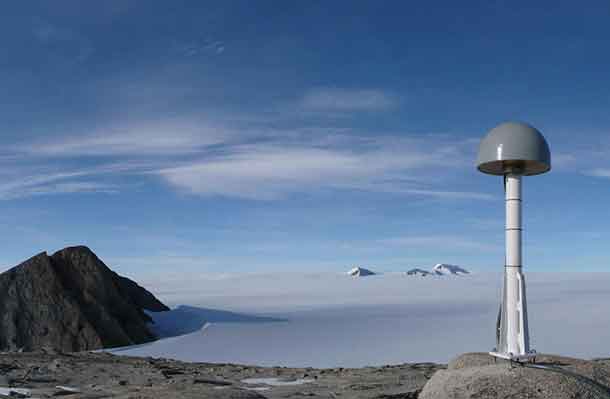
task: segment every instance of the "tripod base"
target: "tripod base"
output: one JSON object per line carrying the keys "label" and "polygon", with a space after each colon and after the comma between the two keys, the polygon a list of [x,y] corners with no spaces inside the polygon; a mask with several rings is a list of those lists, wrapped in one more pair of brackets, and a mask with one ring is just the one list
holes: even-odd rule
{"label": "tripod base", "polygon": [[528,353],[517,355],[510,353],[502,353],[493,351],[488,353],[491,356],[514,362],[524,363],[533,360],[537,355],[536,351],[532,351],[528,352]]}

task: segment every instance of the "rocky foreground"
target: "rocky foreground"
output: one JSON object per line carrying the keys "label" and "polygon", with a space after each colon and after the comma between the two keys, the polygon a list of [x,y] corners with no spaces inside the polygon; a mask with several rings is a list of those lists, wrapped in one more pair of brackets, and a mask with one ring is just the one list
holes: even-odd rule
{"label": "rocky foreground", "polygon": [[117,356],[105,353],[82,352],[70,354],[42,353],[0,353],[0,397],[20,397],[47,398],[61,396],[72,398],[122,398],[141,399],[178,398],[261,399],[310,397],[315,398],[440,399],[464,399],[468,398],[489,399],[528,398],[567,399],[610,398],[610,359],[584,360],[556,356],[540,355],[534,364],[520,365],[497,361],[483,353],[464,354],[446,365],[425,363],[355,369],[269,368],[229,364],[186,363],[167,359],[140,358]]}
{"label": "rocky foreground", "polygon": [[535,364],[519,365],[496,361],[487,354],[479,353],[465,354],[452,361],[449,366],[427,363],[353,369],[271,368],[226,364],[187,363],[165,359],[123,357],[104,353],[83,352],[71,354],[37,353],[0,353],[0,397],[20,397],[47,398],[61,396],[72,398],[124,398],[139,399],[178,398],[261,399],[310,397],[314,398],[441,399],[543,398],[566,399],[610,398],[610,359],[589,361],[555,356],[539,355]]}
{"label": "rocky foreground", "polygon": [[430,377],[445,366],[430,363],[355,369],[269,368],[223,364],[186,363],[173,360],[116,356],[104,353],[83,353],[69,354],[27,353],[8,353],[0,355],[0,396],[46,398],[60,396],[71,398],[129,398],[133,399],[162,398],[233,398],[237,399],[258,398],[301,398],[305,397],[324,398],[416,398]]}

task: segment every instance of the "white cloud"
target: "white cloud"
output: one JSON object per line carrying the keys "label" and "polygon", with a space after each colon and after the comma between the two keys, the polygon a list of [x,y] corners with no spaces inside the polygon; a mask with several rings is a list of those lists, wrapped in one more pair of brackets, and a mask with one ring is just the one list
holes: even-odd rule
{"label": "white cloud", "polygon": [[32,143],[19,146],[17,150],[33,156],[62,157],[95,156],[139,155],[165,155],[195,153],[201,151],[204,147],[224,142],[228,137],[228,132],[222,129],[210,127],[194,121],[169,120],[169,121],[141,124],[116,126],[83,135],[64,138],[59,140]]}
{"label": "white cloud", "polygon": [[610,168],[598,168],[586,172],[587,175],[595,177],[610,178]]}
{"label": "white cloud", "polygon": [[113,185],[86,181],[81,181],[79,182],[71,182],[51,184],[28,188],[26,188],[17,193],[15,193],[13,197],[3,197],[0,193],[0,199],[13,199],[23,197],[28,197],[40,195],[62,194],[79,193],[102,193],[111,194],[118,193],[118,187]]}
{"label": "white cloud", "polygon": [[0,200],[8,200],[43,195],[57,194],[78,193],[118,193],[118,187],[112,185],[89,181],[79,181],[75,182],[44,183],[38,184],[31,183],[20,186],[15,186],[11,188],[7,188],[0,186]]}
{"label": "white cloud", "polygon": [[[84,135],[29,143],[14,147],[16,154],[41,163],[60,162],[67,166],[83,159],[94,165],[85,170],[56,173],[36,170],[28,175],[21,170],[12,181],[0,186],[3,199],[54,192],[82,192],[75,187],[53,185],[57,181],[74,183],[86,176],[93,184],[102,174],[111,177],[127,174],[145,174],[159,176],[171,186],[187,193],[204,196],[221,196],[261,200],[283,199],[298,193],[313,193],[320,190],[356,190],[381,193],[391,193],[442,199],[486,200],[492,197],[488,194],[453,188],[445,177],[470,164],[465,142],[446,135],[419,135],[387,136],[358,134],[348,129],[315,128],[275,129],[213,127],[196,119],[171,119],[155,123],[123,124]],[[95,191],[92,185],[88,191]],[[105,191],[101,185],[98,191]]]}
{"label": "white cloud", "polygon": [[[64,162],[86,157],[111,157],[119,162],[111,163],[98,159],[96,164],[87,169],[62,171],[39,171],[28,174],[19,169],[0,186],[0,198],[4,199],[61,192],[100,192],[117,191],[118,187],[109,188],[98,182],[101,175],[111,178],[127,174],[146,174],[159,176],[170,185],[188,193],[204,196],[222,196],[261,200],[283,199],[297,193],[310,193],[322,190],[357,190],[382,193],[391,193],[445,199],[485,200],[492,198],[489,194],[453,189],[442,178],[469,163],[462,143],[446,136],[368,137],[339,133],[291,130],[284,133],[276,131],[259,132],[248,130],[238,132],[227,129],[211,129],[187,123],[169,123],[139,126],[119,131],[27,145],[19,147],[28,157],[48,162],[47,158],[57,158]],[[90,184],[69,186],[65,183],[79,183],[85,176]],[[254,138],[253,144],[244,144]]]}
{"label": "white cloud", "polygon": [[52,183],[63,180],[85,176],[88,173],[77,171],[79,172],[68,172],[45,174],[29,176],[24,177],[20,176],[9,182],[0,184],[0,193],[8,193],[14,190],[18,190],[22,188],[26,188],[39,186]]}
{"label": "white cloud", "polygon": [[426,189],[404,188],[397,188],[395,187],[393,191],[399,193],[421,196],[432,197],[436,198],[441,199],[484,200],[490,200],[494,199],[494,196],[489,194],[477,192],[465,191],[449,191]]}
{"label": "white cloud", "polygon": [[307,149],[258,146],[244,146],[228,156],[210,160],[205,160],[182,166],[160,170],[159,174],[172,185],[196,194],[233,196],[254,199],[275,199],[283,197],[290,192],[314,185],[319,185],[325,180],[336,183],[351,176],[360,174],[361,167],[355,158],[345,154],[336,154],[327,150],[311,148]]}
{"label": "white cloud", "polygon": [[7,200],[42,195],[67,193],[115,193],[119,191],[120,186],[97,181],[101,175],[111,176],[126,173],[139,173],[152,167],[151,165],[133,162],[131,163],[119,163],[103,165],[87,169],[64,171],[38,171],[27,174],[18,169],[5,169],[6,175],[0,185],[0,200]]}
{"label": "white cloud", "polygon": [[295,192],[306,192],[317,189],[351,189],[450,198],[489,199],[488,195],[479,193],[438,190],[425,185],[425,169],[454,168],[460,157],[446,158],[446,147],[407,140],[372,140],[372,144],[340,147],[317,147],[313,145],[264,144],[235,146],[224,155],[197,161],[177,167],[165,168],[157,172],[170,184],[189,193],[207,196],[218,195],[263,200],[282,199]]}
{"label": "white cloud", "polygon": [[392,95],[382,90],[370,89],[355,89],[333,88],[317,88],[311,90],[306,93],[302,100],[302,106],[307,109],[311,110],[330,111],[354,111],[381,110],[391,108],[397,104],[396,98]]}

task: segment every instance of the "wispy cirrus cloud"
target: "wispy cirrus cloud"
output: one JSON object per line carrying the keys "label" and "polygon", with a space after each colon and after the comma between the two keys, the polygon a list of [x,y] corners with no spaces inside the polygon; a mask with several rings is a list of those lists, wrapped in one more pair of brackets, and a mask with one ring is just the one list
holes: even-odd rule
{"label": "wispy cirrus cloud", "polygon": [[474,192],[445,190],[434,187],[425,181],[430,170],[455,167],[462,160],[458,157],[446,157],[447,148],[437,143],[431,145],[425,141],[392,139],[379,139],[357,144],[319,147],[315,143],[294,145],[283,143],[269,143],[237,146],[230,148],[220,156],[196,160],[184,165],[161,169],[156,173],[171,185],[187,193],[204,196],[224,196],[260,200],[273,200],[286,198],[295,193],[329,189],[370,191],[453,199],[490,199],[489,195]]}
{"label": "wispy cirrus cloud", "polygon": [[16,153],[43,163],[50,161],[69,164],[86,159],[94,165],[86,169],[74,170],[39,169],[30,174],[18,173],[0,188],[0,197],[4,199],[58,192],[104,192],[120,190],[120,186],[108,188],[106,182],[124,175],[155,176],[179,191],[198,196],[221,196],[255,200],[281,200],[299,193],[314,193],[321,190],[360,191],[418,196],[449,200],[484,200],[492,198],[487,194],[452,188],[442,183],[442,176],[469,164],[465,144],[449,136],[437,135],[418,135],[392,136],[355,134],[348,129],[269,129],[247,128],[239,130],[223,127],[216,127],[190,120],[176,119],[159,123],[127,124],[97,131],[80,136],[69,136],[62,139],[24,143],[15,147]]}
{"label": "wispy cirrus cloud", "polygon": [[0,200],[6,200],[23,198],[44,195],[63,194],[86,193],[96,193],[115,194],[119,192],[119,187],[114,185],[100,183],[87,181],[80,181],[78,182],[54,183],[48,184],[44,184],[16,189],[8,191],[4,191],[0,189]]}
{"label": "wispy cirrus cloud", "polygon": [[58,140],[39,141],[15,146],[16,151],[39,157],[123,156],[130,155],[146,156],[163,155],[176,155],[192,153],[197,153],[207,146],[223,143],[228,140],[231,133],[225,129],[216,127],[211,127],[195,121],[175,120],[168,120],[159,122],[151,122],[140,124],[127,124],[107,127],[90,133],[65,137]]}
{"label": "wispy cirrus cloud", "polygon": [[316,88],[308,91],[302,99],[301,103],[302,107],[308,110],[319,111],[367,111],[384,110],[389,109],[397,105],[398,101],[395,96],[385,91],[377,89],[357,89],[335,88]]}
{"label": "wispy cirrus cloud", "polygon": [[[0,190],[2,199],[56,192],[103,192],[122,189],[118,183],[110,189],[106,185],[125,175],[154,176],[180,192],[206,197],[221,196],[255,200],[281,200],[296,194],[329,190],[358,191],[425,197],[443,200],[488,200],[490,195],[453,186],[444,177],[470,164],[470,141],[445,135],[380,133],[355,131],[348,127],[333,127],[325,124],[304,126],[300,120],[287,127],[274,127],[274,119],[247,124],[197,116],[151,119],[144,121],[123,120],[89,131],[17,144],[10,151],[37,165],[65,165],[59,169],[44,167],[28,174],[20,172]],[[317,88],[304,93],[302,107],[314,110],[349,111],[386,109],[397,105],[396,97],[384,91],[373,89],[360,90]],[[87,169],[74,171],[74,167],[88,165]]]}
{"label": "wispy cirrus cloud", "polygon": [[292,192],[310,189],[324,184],[325,179],[328,184],[335,184],[348,178],[361,175],[362,169],[357,159],[352,156],[323,149],[309,148],[294,148],[263,145],[265,146],[245,146],[234,150],[231,154],[214,159],[197,161],[187,165],[159,170],[158,174],[173,186],[191,193],[201,195],[217,195],[266,200],[282,198]]}
{"label": "wispy cirrus cloud", "polygon": [[429,189],[404,188],[402,189],[399,188],[394,190],[397,193],[401,193],[419,196],[434,197],[432,198],[442,199],[469,200],[490,200],[494,199],[494,196],[489,194],[477,192],[467,191],[448,191]]}
{"label": "wispy cirrus cloud", "polygon": [[8,200],[35,196],[55,194],[78,193],[114,193],[118,192],[118,187],[114,185],[88,180],[81,180],[86,176],[90,175],[90,173],[80,172],[74,172],[70,173],[60,173],[20,177],[7,183],[0,184],[0,200]]}
{"label": "wispy cirrus cloud", "polygon": [[95,193],[119,193],[121,188],[118,184],[105,182],[110,178],[126,174],[139,174],[154,168],[158,168],[160,164],[155,164],[136,162],[125,162],[104,164],[88,168],[59,170],[42,166],[36,167],[16,167],[3,170],[3,180],[0,184],[0,200],[6,200],[54,194]]}

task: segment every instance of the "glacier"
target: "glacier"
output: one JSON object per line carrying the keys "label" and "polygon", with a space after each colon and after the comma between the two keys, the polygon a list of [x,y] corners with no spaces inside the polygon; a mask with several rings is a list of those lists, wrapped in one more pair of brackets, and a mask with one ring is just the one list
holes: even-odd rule
{"label": "glacier", "polygon": [[[502,282],[502,273],[472,273],[459,278],[414,278],[403,273],[385,273],[355,280],[344,274],[306,272],[302,273],[262,273],[180,276],[144,282],[170,307],[185,304],[219,310],[216,320],[205,324],[205,329],[135,347],[116,350],[119,354],[174,358],[187,361],[252,364],[266,366],[325,367],[357,367],[414,362],[445,362],[462,352],[491,350],[495,343],[495,326]],[[586,358],[610,356],[610,273],[527,273],[528,297],[532,347],[538,351]],[[222,320],[227,313],[230,320]]]}

